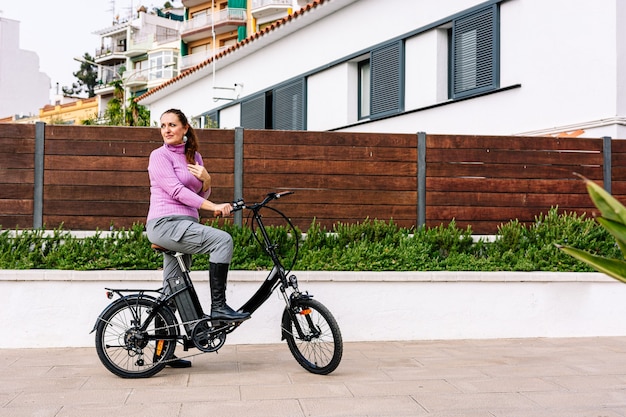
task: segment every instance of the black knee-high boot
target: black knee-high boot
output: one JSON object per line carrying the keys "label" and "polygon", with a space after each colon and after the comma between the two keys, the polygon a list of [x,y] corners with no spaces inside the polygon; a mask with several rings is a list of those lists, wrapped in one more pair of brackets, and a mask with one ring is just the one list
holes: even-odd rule
{"label": "black knee-high boot", "polygon": [[211,307],[211,318],[215,319],[230,320],[244,320],[250,317],[250,313],[240,313],[235,311],[226,304],[226,298],[225,294],[227,277],[229,268],[229,264],[217,263],[210,263],[210,269]]}

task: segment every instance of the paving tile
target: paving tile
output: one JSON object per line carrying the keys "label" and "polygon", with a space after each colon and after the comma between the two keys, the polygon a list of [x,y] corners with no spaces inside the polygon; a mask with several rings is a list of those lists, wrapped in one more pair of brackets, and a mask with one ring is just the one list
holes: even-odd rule
{"label": "paving tile", "polygon": [[378,397],[340,398],[330,398],[304,399],[300,400],[301,404],[306,416],[315,417],[344,417],[367,416],[418,416],[427,415],[427,412],[416,402],[409,396],[380,396]]}
{"label": "paving tile", "polygon": [[23,374],[19,373],[15,375],[11,374],[3,376],[0,380],[0,392],[24,391],[40,393],[66,391],[72,392],[74,390],[78,390],[86,384],[88,377],[54,378],[43,378],[40,376],[25,377]]}
{"label": "paving tile", "polygon": [[415,395],[424,392],[435,392],[439,393],[452,392],[460,392],[456,387],[445,380],[429,379],[423,380],[409,381],[374,382],[370,383],[347,383],[346,386],[355,397],[385,396],[410,395]]}
{"label": "paving tile", "polygon": [[414,396],[415,400],[431,413],[436,412],[459,412],[465,410],[475,411],[496,409],[515,410],[523,409],[528,411],[528,415],[533,415],[534,410],[540,407],[530,399],[518,393],[504,392],[506,393],[425,393]]}
{"label": "paving tile", "polygon": [[243,400],[281,399],[323,398],[344,397],[352,397],[352,394],[344,384],[322,383],[316,384],[300,384],[278,385],[267,385],[241,386],[241,395]]}
{"label": "paving tile", "polygon": [[208,402],[236,401],[241,399],[239,387],[235,386],[213,386],[209,388],[205,387],[167,388],[150,388],[146,387],[133,389],[126,401],[126,404],[145,404],[168,403],[174,402],[179,403]]}
{"label": "paving tile", "polygon": [[622,376],[608,375],[592,375],[578,376],[558,377],[544,378],[551,383],[557,384],[567,390],[578,392],[608,390],[624,390],[626,395],[626,375]]}
{"label": "paving tile", "polygon": [[[622,417],[626,414],[618,410],[614,410],[603,408],[596,408],[592,407],[583,409],[577,408],[559,407],[557,408],[536,409],[532,411],[532,417]],[[529,417],[529,414],[527,410],[514,410],[507,409],[503,410],[492,410],[490,416],[497,417]]]}
{"label": "paving tile", "polygon": [[34,392],[24,392],[18,396],[8,404],[7,408],[18,407],[33,407],[72,404],[76,405],[99,404],[124,404],[130,393],[130,389],[108,389],[106,390],[65,390]]}
{"label": "paving tile", "polygon": [[62,408],[54,417],[106,417],[119,416],[148,417],[162,416],[165,417],[178,417],[181,411],[182,403],[135,404],[127,405],[116,405],[112,403],[107,405],[91,405],[87,406],[83,405],[71,405]]}
{"label": "paving tile", "polygon": [[[63,407],[56,405],[50,406],[40,406],[30,407],[0,408],[0,415],[4,417],[56,417],[60,416],[59,412],[61,411]],[[84,415],[83,415],[83,417],[88,417]]]}
{"label": "paving tile", "polygon": [[178,417],[201,417],[205,416],[218,417],[305,417],[305,415],[297,400],[269,400],[267,401],[225,402],[215,403],[188,403],[184,404]]}
{"label": "paving tile", "polygon": [[466,393],[479,392],[519,392],[538,391],[547,392],[565,390],[565,388],[556,381],[549,380],[545,380],[541,378],[521,377],[515,377],[511,378],[498,378],[476,379],[454,379],[449,382],[461,391]]}
{"label": "paving tile", "polygon": [[89,378],[84,384],[83,389],[87,390],[110,389],[119,389],[130,388],[134,389],[167,387],[172,388],[187,387],[190,376],[185,373],[178,373],[165,370],[160,373],[150,378],[122,378],[108,372],[104,375],[99,375]]}
{"label": "paving tile", "polygon": [[591,407],[600,408],[622,408],[626,407],[626,390],[593,390],[595,391],[581,392],[529,392],[523,394],[542,408],[550,408],[557,409],[562,407],[584,409]]}

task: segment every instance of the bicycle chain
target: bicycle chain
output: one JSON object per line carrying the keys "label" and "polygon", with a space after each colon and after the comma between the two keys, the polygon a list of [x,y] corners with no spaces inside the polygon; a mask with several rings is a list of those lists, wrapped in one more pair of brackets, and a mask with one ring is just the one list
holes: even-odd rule
{"label": "bicycle chain", "polygon": [[[204,319],[199,319],[186,322],[179,323],[174,325],[168,325],[163,327],[155,328],[154,327],[154,331],[161,330],[166,330],[176,326],[195,325]],[[185,356],[180,356],[175,358],[161,361],[166,364],[170,362],[173,362],[179,359],[186,359],[201,355],[207,353],[212,353],[210,352],[205,352],[201,351],[201,352],[189,354]],[[219,331],[226,329],[229,325],[223,325],[218,330],[214,330],[214,332]],[[213,351],[217,354],[218,350]]]}

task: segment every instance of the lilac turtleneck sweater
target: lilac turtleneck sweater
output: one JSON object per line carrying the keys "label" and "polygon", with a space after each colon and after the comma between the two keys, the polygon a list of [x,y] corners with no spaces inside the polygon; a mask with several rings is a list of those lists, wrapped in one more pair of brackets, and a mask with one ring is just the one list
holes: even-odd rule
{"label": "lilac turtleneck sweater", "polygon": [[[172,146],[166,144],[152,151],[150,155],[148,169],[151,195],[147,221],[166,216],[190,216],[199,219],[199,209],[205,199],[210,195],[211,189],[209,188],[206,193],[202,193],[202,182],[188,171],[184,150],[184,144]],[[196,162],[203,166],[201,155],[196,152],[195,157]]]}

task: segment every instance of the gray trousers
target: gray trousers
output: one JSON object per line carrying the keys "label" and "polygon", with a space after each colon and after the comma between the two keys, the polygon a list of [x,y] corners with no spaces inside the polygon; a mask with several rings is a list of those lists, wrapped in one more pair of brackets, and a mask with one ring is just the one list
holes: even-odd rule
{"label": "gray trousers", "polygon": [[[185,253],[184,260],[188,268],[191,264],[191,254],[210,254],[209,262],[230,264],[233,253],[233,241],[231,235],[225,231],[201,224],[194,217],[180,216],[168,216],[148,221],[146,225],[147,236],[150,242],[171,250]],[[164,287],[167,288],[166,279],[176,276],[180,276],[180,268],[177,261],[173,256],[164,254],[163,261],[163,269]]]}

